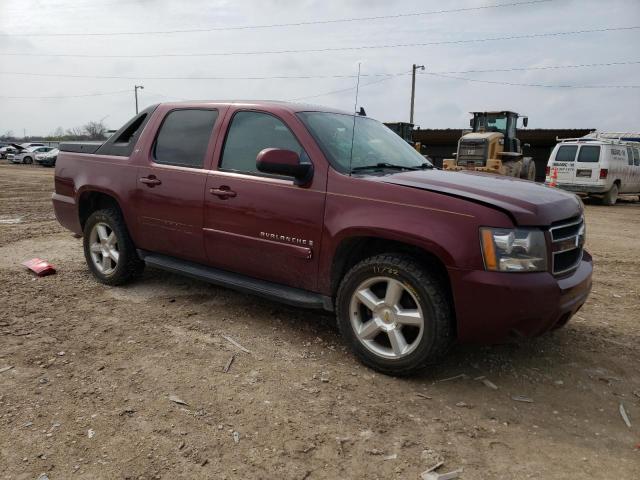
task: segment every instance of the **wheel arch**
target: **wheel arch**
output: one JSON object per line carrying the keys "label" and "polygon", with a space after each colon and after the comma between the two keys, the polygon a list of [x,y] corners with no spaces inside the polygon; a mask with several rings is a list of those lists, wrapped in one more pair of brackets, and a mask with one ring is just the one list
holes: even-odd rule
{"label": "wheel arch", "polygon": [[330,280],[331,296],[335,299],[341,281],[349,270],[358,263],[367,258],[386,253],[393,254],[403,254],[411,257],[415,260],[424,268],[435,275],[445,289],[451,309],[455,317],[455,311],[450,278],[445,263],[441,257],[433,251],[423,246],[381,236],[369,235],[357,235],[345,238],[339,243],[335,251],[331,268]]}
{"label": "wheel arch", "polygon": [[110,192],[106,192],[98,190],[88,189],[79,193],[77,203],[78,201],[78,215],[80,226],[84,231],[84,226],[87,220],[92,213],[98,210],[108,208],[117,208],[122,214],[123,212],[119,202],[116,196]]}

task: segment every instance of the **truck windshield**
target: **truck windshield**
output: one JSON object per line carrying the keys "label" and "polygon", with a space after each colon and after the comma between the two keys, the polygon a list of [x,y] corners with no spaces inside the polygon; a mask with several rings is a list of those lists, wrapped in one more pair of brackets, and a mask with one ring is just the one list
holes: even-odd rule
{"label": "truck windshield", "polygon": [[[319,145],[323,152],[334,167],[343,173],[368,169],[378,169],[410,170],[433,167],[428,161],[394,132],[379,122],[369,118],[359,116],[355,116],[355,134],[353,129],[354,125],[354,116],[343,114],[323,112],[302,112],[298,115]],[[352,137],[353,135],[353,153],[351,153]]]}
{"label": "truck windshield", "polygon": [[496,132],[500,132],[506,135],[507,125],[507,119],[504,115],[492,114],[485,115],[478,115],[476,121],[476,131]]}

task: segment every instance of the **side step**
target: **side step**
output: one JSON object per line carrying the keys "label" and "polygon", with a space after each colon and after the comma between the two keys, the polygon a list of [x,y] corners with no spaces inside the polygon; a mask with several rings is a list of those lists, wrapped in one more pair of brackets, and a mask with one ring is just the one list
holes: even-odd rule
{"label": "side step", "polygon": [[138,250],[138,254],[145,262],[149,266],[176,273],[217,285],[252,294],[294,306],[305,308],[322,309],[333,311],[333,303],[331,298],[320,294],[246,276],[163,255]]}

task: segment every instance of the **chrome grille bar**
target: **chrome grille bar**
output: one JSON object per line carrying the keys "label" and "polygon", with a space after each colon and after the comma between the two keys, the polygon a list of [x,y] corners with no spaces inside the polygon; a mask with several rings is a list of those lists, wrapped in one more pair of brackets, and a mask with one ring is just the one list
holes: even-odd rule
{"label": "chrome grille bar", "polygon": [[582,258],[585,238],[585,231],[584,216],[577,219],[573,219],[563,223],[554,226],[549,229],[551,235],[552,247],[552,274],[557,275],[564,274],[575,270],[578,266]]}

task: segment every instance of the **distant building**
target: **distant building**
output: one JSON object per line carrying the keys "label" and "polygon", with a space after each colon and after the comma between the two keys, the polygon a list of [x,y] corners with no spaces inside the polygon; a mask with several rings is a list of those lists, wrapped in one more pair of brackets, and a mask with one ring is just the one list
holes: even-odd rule
{"label": "distant building", "polygon": [[[557,142],[555,138],[573,138],[585,136],[596,129],[518,129],[517,135],[523,145],[527,143],[531,146],[523,146],[524,155],[533,157],[536,165],[536,181],[544,181],[545,169],[551,151]],[[422,153],[429,155],[434,161],[436,167],[441,167],[443,158],[453,158],[452,154],[457,150],[458,141],[463,134],[470,130],[454,129],[418,129],[413,131],[413,140],[422,144]]]}

